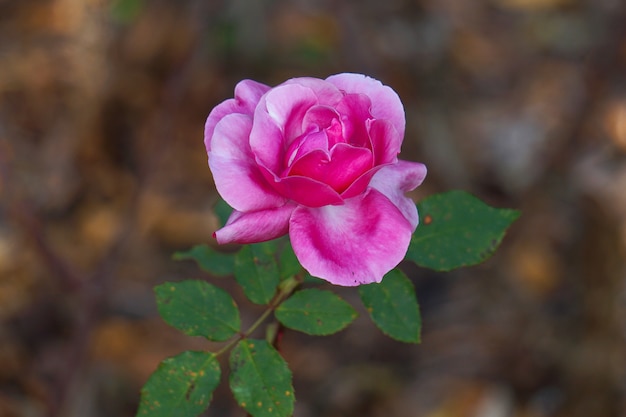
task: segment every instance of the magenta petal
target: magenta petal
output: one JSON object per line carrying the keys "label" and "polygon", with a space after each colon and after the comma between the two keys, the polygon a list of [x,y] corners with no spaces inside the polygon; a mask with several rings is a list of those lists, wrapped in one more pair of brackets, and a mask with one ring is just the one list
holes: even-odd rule
{"label": "magenta petal", "polygon": [[267,182],[271,184],[278,192],[281,195],[300,204],[311,207],[320,207],[326,205],[330,205],[343,204],[343,198],[334,190],[329,186],[309,178],[297,176],[285,177],[282,178],[273,173],[261,164],[259,167]]}
{"label": "magenta petal", "polygon": [[269,86],[252,80],[243,80],[237,84],[235,88],[235,98],[240,104],[240,105],[246,109],[246,114],[253,114],[256,107],[261,97],[271,89]]}
{"label": "magenta petal", "polygon": [[374,158],[374,164],[377,165],[392,163],[396,162],[397,156],[400,152],[402,142],[403,138],[399,134],[393,125],[388,120],[374,120],[370,125],[369,130]]}
{"label": "magenta petal", "polygon": [[302,205],[309,207],[320,207],[330,205],[342,204],[344,199],[332,188],[328,185],[307,177],[295,176],[291,176],[277,180],[276,187],[282,195]]}
{"label": "magenta petal", "polygon": [[214,236],[220,244],[231,243],[238,243],[242,244],[255,243],[275,239],[287,233],[289,225],[289,220],[296,205],[288,204],[281,207],[270,209],[244,213],[236,211],[232,213],[226,225],[214,233]]}
{"label": "magenta petal", "polygon": [[363,94],[348,94],[337,105],[337,111],[341,114],[343,125],[343,135],[346,142],[350,144],[362,147],[370,146],[370,141],[367,129],[368,121],[374,119],[370,112],[371,104],[370,98]]}
{"label": "magenta petal", "polygon": [[294,139],[302,134],[302,120],[307,110],[318,102],[312,90],[296,84],[283,85],[274,88],[262,97],[254,113],[254,121],[250,137],[250,145],[253,152],[260,161],[274,173],[281,173],[286,150]]}
{"label": "magenta petal", "polygon": [[246,115],[234,113],[227,115],[220,120],[215,127],[213,135],[211,153],[217,155],[227,158],[238,159],[248,159],[253,160],[253,156],[249,144],[249,136],[252,125],[252,119]]}
{"label": "magenta petal", "polygon": [[341,195],[343,199],[347,199],[352,198],[360,194],[368,187],[370,182],[372,178],[383,166],[376,166],[366,172],[356,179]]}
{"label": "magenta petal", "polygon": [[205,135],[205,145],[208,152],[211,148],[211,141],[215,127],[220,120],[226,115],[234,113],[245,114],[251,116],[254,114],[254,110],[262,95],[266,93],[271,87],[251,80],[242,80],[235,86],[235,98],[226,100],[214,108],[209,115],[205,124],[204,137]]}
{"label": "magenta petal", "polygon": [[264,98],[266,110],[269,116],[277,125],[283,129],[285,139],[288,141],[302,134],[302,121],[309,108],[319,103],[318,100],[312,89],[296,84],[284,84],[274,88],[266,94]]}
{"label": "magenta petal", "polygon": [[252,122],[250,118],[242,114],[231,114],[224,117],[215,127],[213,136],[212,149],[209,153],[209,163],[218,192],[227,203],[237,210],[244,211],[256,210],[281,206],[285,203],[286,199],[278,194],[268,183],[257,166],[248,144],[248,139]]}
{"label": "magenta petal", "polygon": [[311,107],[304,116],[302,124],[303,131],[307,131],[311,126],[316,127],[320,129],[324,129],[331,126],[331,122],[335,119],[339,119],[339,115],[335,109],[327,106],[316,105]]}
{"label": "magenta petal", "polygon": [[294,251],[303,267],[312,275],[326,280],[336,285],[353,286],[381,281],[384,275],[400,263],[405,255],[411,238],[412,230],[411,226],[397,208],[383,195],[374,189],[365,194],[346,201],[345,205],[316,208],[298,207],[293,213],[290,221],[289,234]]}
{"label": "magenta petal", "polygon": [[292,143],[285,156],[285,167],[288,168],[298,159],[307,154],[314,151],[322,151],[323,149],[324,154],[328,156],[328,151],[329,147],[327,135],[325,131],[318,131],[303,136]]}
{"label": "magenta petal", "polygon": [[304,132],[314,132],[319,131],[323,132],[327,138],[325,147],[319,147],[327,150],[337,143],[344,142],[343,125],[341,121],[339,113],[333,108],[325,106],[314,106],[309,109],[305,116],[302,124]]}
{"label": "magenta petal", "polygon": [[310,88],[315,94],[318,100],[319,104],[333,107],[342,99],[343,95],[336,86],[324,80],[310,77],[300,77],[298,78],[291,79],[282,84],[297,84],[304,87]]}
{"label": "magenta petal", "polygon": [[372,106],[370,111],[374,118],[390,120],[398,132],[400,137],[404,137],[405,127],[405,116],[403,106],[400,99],[395,91],[389,87],[384,85],[379,81],[361,74],[343,73],[328,77],[326,80],[339,88],[349,94],[365,94],[371,99]]}
{"label": "magenta petal", "polygon": [[385,166],[380,169],[374,176],[370,182],[370,186],[385,195],[391,202],[397,206],[404,216],[410,222],[413,231],[417,227],[419,220],[416,205],[411,199],[406,197],[404,193],[412,190],[419,186],[423,181],[427,172],[426,166],[420,163],[399,160],[398,163]]}
{"label": "magenta petal", "polygon": [[339,193],[343,192],[346,189],[362,174],[372,168],[373,158],[371,151],[368,149],[355,147],[344,143],[340,143],[331,148],[330,157],[326,151],[318,150],[308,153],[298,160],[294,162],[289,172],[289,175],[298,175],[311,178],[330,186]]}
{"label": "magenta petal", "polygon": [[284,168],[283,164],[285,148],[285,140],[281,128],[268,115],[265,109],[261,105],[256,108],[252,129],[250,135],[249,145],[256,158],[265,166],[275,173],[280,173]]}

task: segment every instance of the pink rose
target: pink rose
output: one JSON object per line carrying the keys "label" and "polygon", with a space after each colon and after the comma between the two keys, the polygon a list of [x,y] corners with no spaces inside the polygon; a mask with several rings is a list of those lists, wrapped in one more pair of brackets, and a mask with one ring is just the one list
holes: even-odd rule
{"label": "pink rose", "polygon": [[423,164],[397,160],[405,130],[404,110],[398,95],[389,87],[372,78],[358,74],[342,73],[323,80],[314,78],[293,78],[273,88],[250,80],[243,80],[235,87],[235,98],[224,101],[212,110],[205,124],[205,141],[210,167],[219,193],[234,210],[226,225],[214,234],[219,243],[251,243],[270,240],[288,233],[295,253],[303,267],[312,275],[338,285],[349,286],[378,282],[404,258],[413,232],[419,223],[415,203],[403,194],[420,186],[427,172]]}

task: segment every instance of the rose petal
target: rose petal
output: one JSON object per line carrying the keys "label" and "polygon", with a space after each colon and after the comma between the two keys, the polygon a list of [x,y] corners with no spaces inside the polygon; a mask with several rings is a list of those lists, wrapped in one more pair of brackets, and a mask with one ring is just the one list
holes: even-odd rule
{"label": "rose petal", "polygon": [[310,88],[315,94],[319,103],[319,104],[327,106],[333,107],[342,99],[343,95],[336,86],[324,80],[310,77],[301,77],[297,78],[293,78],[282,84],[297,84],[304,87]]}
{"label": "rose petal", "polygon": [[307,110],[317,103],[317,98],[311,89],[295,84],[284,84],[270,90],[266,95],[262,97],[255,111],[253,125],[250,137],[250,145],[253,152],[258,159],[274,173],[280,173],[284,168],[283,163],[286,150],[293,141],[302,134],[302,120]]}
{"label": "rose petal", "polygon": [[393,164],[382,167],[374,176],[370,182],[370,187],[377,190],[388,198],[391,202],[397,206],[404,216],[410,222],[413,232],[417,226],[419,221],[416,205],[411,199],[406,197],[403,193],[413,190],[423,182],[427,172],[426,166],[420,163],[399,160],[397,164]]}
{"label": "rose petal", "polygon": [[297,175],[314,179],[325,184],[327,184],[339,193],[341,193],[347,188],[362,174],[372,168],[373,162],[373,156],[369,149],[356,147],[343,143],[339,143],[332,148],[330,153],[321,150],[317,150],[310,152],[294,162],[291,167],[288,175]]}
{"label": "rose petal", "polygon": [[239,159],[254,159],[249,144],[249,136],[252,126],[252,120],[249,116],[241,114],[234,113],[225,116],[216,125],[213,133],[211,154],[218,155],[226,158]]}
{"label": "rose petal", "polygon": [[397,156],[400,152],[401,146],[403,139],[392,124],[387,120],[373,120],[370,124],[369,129],[369,133],[372,145],[371,144],[374,156],[375,165],[394,163],[397,161]]}
{"label": "rose petal", "polygon": [[281,128],[271,119],[262,105],[259,105],[255,112],[250,138],[249,146],[258,161],[275,173],[281,173],[284,169],[284,153],[287,146]]}
{"label": "rose petal", "polygon": [[286,199],[278,194],[268,183],[260,171],[249,147],[248,140],[252,122],[248,116],[241,114],[229,114],[220,120],[214,130],[212,145],[212,149],[209,153],[209,164],[218,192],[227,203],[237,210],[242,211],[256,210],[281,206],[285,203]]}
{"label": "rose petal", "polygon": [[368,186],[372,178],[383,166],[376,166],[364,173],[353,182],[345,191],[341,193],[341,197],[345,200],[346,199],[352,198],[362,193]]}
{"label": "rose petal", "polygon": [[205,135],[205,146],[207,151],[211,150],[211,141],[215,127],[220,120],[225,116],[232,113],[238,113],[253,116],[254,110],[262,95],[266,93],[271,87],[251,80],[242,80],[235,86],[235,98],[226,100],[214,108],[210,113],[205,124],[204,137]]}
{"label": "rose petal", "polygon": [[326,80],[339,88],[349,94],[366,94],[370,99],[372,104],[371,111],[372,116],[377,119],[385,119],[390,120],[398,132],[400,137],[404,137],[405,129],[405,118],[404,109],[401,101],[396,92],[389,87],[384,85],[379,81],[361,74],[343,73],[328,77]]}
{"label": "rose petal", "polygon": [[348,94],[339,102],[336,108],[341,115],[343,126],[343,134],[345,142],[356,146],[365,147],[370,147],[370,141],[366,126],[369,120],[374,119],[370,113],[370,109],[372,104],[370,100],[366,95],[360,94]]}
{"label": "rose petal", "polygon": [[324,129],[330,127],[333,120],[340,118],[339,114],[336,109],[328,106],[319,105],[315,105],[308,109],[308,110],[304,116],[302,124],[302,131],[309,131],[310,126],[314,126],[318,128],[318,130]]}
{"label": "rose petal", "polygon": [[289,225],[289,220],[295,207],[293,204],[287,204],[281,207],[245,213],[234,211],[229,218],[226,225],[214,233],[214,236],[220,244],[231,243],[238,243],[242,244],[255,243],[275,239],[287,233]]}
{"label": "rose petal", "polygon": [[343,198],[332,188],[328,185],[310,178],[299,176],[279,177],[261,164],[259,166],[267,182],[271,184],[277,191],[281,195],[300,204],[310,207],[319,207],[327,205],[343,204]]}
{"label": "rose petal", "polygon": [[327,140],[328,146],[323,149],[329,150],[334,145],[339,142],[344,142],[343,129],[343,125],[340,119],[339,113],[333,108],[325,106],[314,106],[309,109],[305,115],[302,123],[304,132],[324,131],[327,136]]}
{"label": "rose petal", "polygon": [[316,94],[309,88],[296,84],[284,84],[274,88],[268,92],[264,98],[267,114],[275,121],[276,125],[282,128],[285,139],[289,141],[302,134],[302,121],[309,108],[319,103]]}
{"label": "rose petal", "polygon": [[291,165],[298,159],[306,154],[316,150],[322,150],[328,157],[329,153],[329,143],[326,131],[320,131],[306,134],[292,143],[285,155],[285,163],[284,176],[286,176]]}
{"label": "rose petal", "polygon": [[289,234],[294,251],[303,267],[312,275],[326,280],[336,285],[353,286],[375,282],[380,282],[385,274],[396,266],[405,256],[411,237],[412,229],[409,223],[395,206],[381,193],[372,189],[365,194],[346,201],[344,205],[316,208],[298,207],[291,216]]}

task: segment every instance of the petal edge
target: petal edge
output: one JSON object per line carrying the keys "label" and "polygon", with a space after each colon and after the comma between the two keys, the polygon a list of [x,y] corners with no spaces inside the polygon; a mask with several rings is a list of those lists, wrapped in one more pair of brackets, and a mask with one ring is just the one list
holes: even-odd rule
{"label": "petal edge", "polygon": [[354,286],[376,282],[380,282],[385,274],[399,264],[405,256],[412,234],[412,229],[410,224],[396,206],[377,190],[370,189],[366,194],[347,200],[345,204],[340,206],[327,206],[319,208],[298,207],[292,215],[289,227],[289,233],[293,248],[303,267],[312,275],[342,286]]}

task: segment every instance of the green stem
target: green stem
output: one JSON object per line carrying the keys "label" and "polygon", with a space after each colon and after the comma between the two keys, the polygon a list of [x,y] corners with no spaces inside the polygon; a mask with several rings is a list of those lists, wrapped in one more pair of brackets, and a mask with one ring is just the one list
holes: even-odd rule
{"label": "green stem", "polygon": [[302,279],[298,274],[287,279],[280,284],[278,288],[278,292],[270,302],[267,309],[262,314],[246,331],[240,333],[214,354],[216,357],[231,349],[234,345],[254,332],[281,303],[285,299],[294,292],[297,287],[301,284]]}

